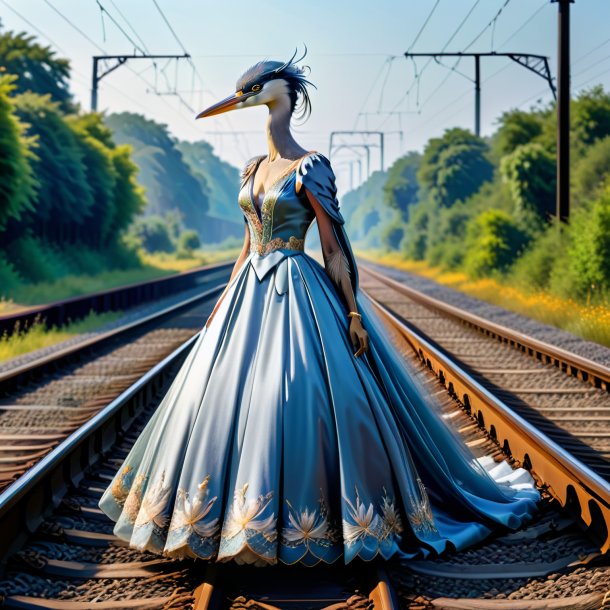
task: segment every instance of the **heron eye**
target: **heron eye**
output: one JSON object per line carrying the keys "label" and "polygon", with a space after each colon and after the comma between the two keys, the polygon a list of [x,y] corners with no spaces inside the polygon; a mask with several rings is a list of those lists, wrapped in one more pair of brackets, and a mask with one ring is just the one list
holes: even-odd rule
{"label": "heron eye", "polygon": [[251,89],[253,92],[257,92],[261,90],[262,89],[262,85],[258,84],[254,84]]}

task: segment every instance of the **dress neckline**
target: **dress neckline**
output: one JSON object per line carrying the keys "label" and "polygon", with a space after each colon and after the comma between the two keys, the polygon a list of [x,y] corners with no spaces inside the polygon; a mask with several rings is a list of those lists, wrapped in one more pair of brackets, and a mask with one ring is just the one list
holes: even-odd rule
{"label": "dress neckline", "polygon": [[259,218],[262,220],[262,212],[267,196],[274,188],[278,184],[294,172],[302,160],[316,152],[317,151],[308,151],[306,154],[290,163],[287,167],[269,186],[263,195],[262,201],[259,209],[258,201],[255,199],[253,190],[255,177],[261,162],[265,157],[261,158],[258,163],[250,178],[249,191],[250,200],[256,211]]}

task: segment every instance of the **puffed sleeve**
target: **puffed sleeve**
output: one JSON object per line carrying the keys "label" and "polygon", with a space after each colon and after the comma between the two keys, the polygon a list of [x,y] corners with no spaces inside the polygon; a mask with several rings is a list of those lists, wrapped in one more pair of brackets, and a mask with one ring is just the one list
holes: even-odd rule
{"label": "puffed sleeve", "polygon": [[356,295],[358,287],[358,273],[354,255],[344,226],[345,222],[339,208],[335,176],[329,160],[319,153],[311,153],[303,158],[296,169],[296,191],[301,193],[303,187],[309,191],[333,221],[333,230],[350,268],[350,278],[354,295]]}

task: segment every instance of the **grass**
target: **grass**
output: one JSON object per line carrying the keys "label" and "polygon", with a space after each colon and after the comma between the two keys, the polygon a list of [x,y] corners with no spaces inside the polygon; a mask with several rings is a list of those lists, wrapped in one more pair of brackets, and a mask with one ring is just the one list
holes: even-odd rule
{"label": "grass", "polygon": [[0,296],[0,315],[15,313],[33,306],[67,298],[122,286],[133,283],[165,277],[203,265],[235,260],[240,250],[229,250],[197,252],[190,258],[179,258],[174,254],[157,253],[153,255],[143,252],[139,254],[143,266],[131,269],[103,271],[94,275],[68,275],[54,281],[31,284],[24,284],[13,291],[9,298],[4,295]]}
{"label": "grass", "polygon": [[48,330],[42,321],[36,320],[31,326],[19,332],[15,332],[9,336],[5,333],[0,339],[0,363],[32,351],[53,345],[81,334],[93,331],[105,324],[115,320],[124,314],[120,311],[115,311],[102,314],[92,313],[80,320],[66,324],[59,328],[54,326]]}
{"label": "grass", "polygon": [[361,258],[386,265],[425,277],[479,299],[567,331],[586,339],[610,347],[610,304],[606,299],[596,303],[585,303],[570,299],[561,298],[542,291],[528,291],[513,285],[508,285],[506,279],[498,280],[490,278],[474,279],[462,272],[445,271],[439,268],[431,267],[422,261],[405,260],[399,253],[390,253],[370,250],[356,251]]}
{"label": "grass", "polygon": [[[213,251],[197,251],[189,258],[178,257],[174,254],[161,253],[152,255],[142,252],[138,253],[142,262],[142,267],[124,270],[104,271],[95,275],[66,276],[52,282],[43,282],[35,284],[25,284],[16,289],[10,300],[0,297],[0,315],[18,312],[31,306],[80,295],[171,275],[207,264],[235,260],[242,248]],[[91,313],[86,317],[59,327],[46,328],[40,319],[27,328],[7,336],[6,334],[0,337],[0,362],[5,361],[35,350],[53,345],[78,335],[96,330],[103,325],[120,317],[123,313],[119,311],[101,314]]]}

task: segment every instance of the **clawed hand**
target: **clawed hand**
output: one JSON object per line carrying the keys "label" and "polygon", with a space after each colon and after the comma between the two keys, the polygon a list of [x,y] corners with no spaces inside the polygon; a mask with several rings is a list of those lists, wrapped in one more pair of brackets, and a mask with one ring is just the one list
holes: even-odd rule
{"label": "clawed hand", "polygon": [[363,327],[360,320],[356,317],[352,317],[350,323],[349,332],[353,347],[357,350],[354,355],[358,357],[368,349],[369,345],[369,340],[367,331]]}

